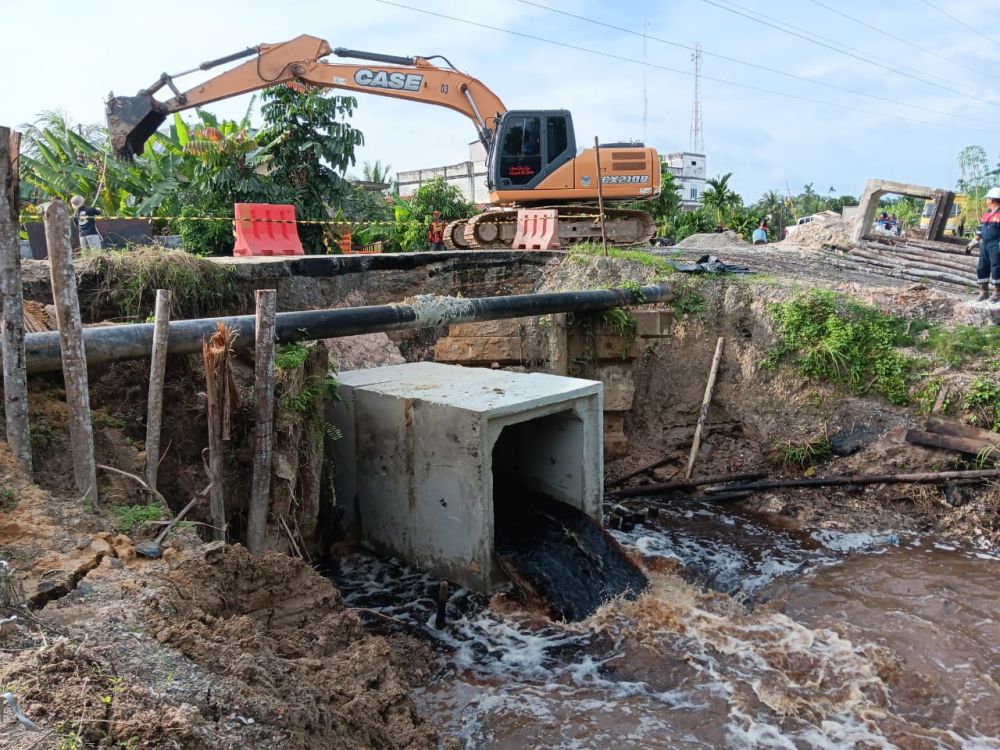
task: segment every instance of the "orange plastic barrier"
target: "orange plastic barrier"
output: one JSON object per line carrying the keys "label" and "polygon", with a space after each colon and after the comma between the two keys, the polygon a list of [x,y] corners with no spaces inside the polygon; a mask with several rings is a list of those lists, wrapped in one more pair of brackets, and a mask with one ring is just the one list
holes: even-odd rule
{"label": "orange plastic barrier", "polygon": [[517,228],[512,247],[516,249],[544,250],[560,248],[558,237],[558,209],[518,209]]}
{"label": "orange plastic barrier", "polygon": [[298,235],[294,206],[282,204],[261,204],[235,203],[234,208],[235,242],[233,256],[287,256],[304,255],[304,251]]}
{"label": "orange plastic barrier", "polygon": [[349,232],[342,232],[338,241],[338,245],[342,254],[352,254],[352,234]]}

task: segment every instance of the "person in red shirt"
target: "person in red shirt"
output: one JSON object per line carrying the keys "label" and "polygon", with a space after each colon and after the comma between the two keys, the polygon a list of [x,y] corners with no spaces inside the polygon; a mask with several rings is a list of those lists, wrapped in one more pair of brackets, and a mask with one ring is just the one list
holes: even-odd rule
{"label": "person in red shirt", "polygon": [[432,212],[432,219],[428,229],[427,237],[430,251],[441,251],[445,249],[443,241],[445,226],[445,222],[441,220],[441,212],[437,210]]}

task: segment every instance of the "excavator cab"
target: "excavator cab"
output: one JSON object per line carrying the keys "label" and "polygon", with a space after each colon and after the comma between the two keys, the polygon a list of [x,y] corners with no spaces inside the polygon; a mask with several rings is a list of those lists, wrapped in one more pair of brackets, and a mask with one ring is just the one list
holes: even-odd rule
{"label": "excavator cab", "polygon": [[524,110],[507,112],[499,119],[489,155],[488,184],[490,190],[529,190],[535,187],[559,167],[572,160],[577,152],[571,113],[566,110]]}

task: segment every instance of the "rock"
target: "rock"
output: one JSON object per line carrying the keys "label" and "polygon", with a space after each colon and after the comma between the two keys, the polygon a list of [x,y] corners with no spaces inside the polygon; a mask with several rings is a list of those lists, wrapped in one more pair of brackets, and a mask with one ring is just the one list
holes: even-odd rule
{"label": "rock", "polygon": [[830,448],[832,453],[837,456],[849,456],[876,442],[885,431],[885,425],[879,420],[868,423],[854,422],[839,429],[829,437]]}
{"label": "rock", "polygon": [[100,535],[97,535],[90,543],[90,552],[99,558],[105,556],[114,555],[114,550],[107,538]]}
{"label": "rock", "polygon": [[172,547],[170,548],[166,548],[162,553],[162,559],[168,563],[172,563],[178,560],[181,556],[180,551]]}
{"label": "rock", "polygon": [[76,543],[75,549],[79,550],[83,550],[89,547],[91,543],[91,539],[87,538],[80,538]]}
{"label": "rock", "polygon": [[163,550],[160,544],[152,540],[148,540],[137,543],[134,547],[134,551],[137,555],[151,559],[158,559],[162,554]]}
{"label": "rock", "polygon": [[107,558],[109,566],[113,569],[120,569],[124,567],[124,562],[120,559],[116,557]]}
{"label": "rock", "polygon": [[77,585],[75,590],[79,595],[84,596],[91,594],[93,591],[93,586],[88,582],[82,579]]}

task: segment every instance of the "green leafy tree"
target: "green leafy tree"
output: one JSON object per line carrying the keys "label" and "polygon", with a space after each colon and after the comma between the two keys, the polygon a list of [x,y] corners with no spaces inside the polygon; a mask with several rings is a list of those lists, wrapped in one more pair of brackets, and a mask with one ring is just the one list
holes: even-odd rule
{"label": "green leafy tree", "polygon": [[[263,91],[261,112],[266,126],[258,139],[263,145],[259,159],[265,166],[270,181],[280,188],[276,193],[295,206],[299,219],[329,219],[351,190],[344,176],[345,171],[355,163],[355,148],[363,144],[363,134],[346,121],[352,114],[358,102],[352,97],[331,95],[328,90],[310,87],[274,86]],[[307,251],[320,252],[333,235],[321,225],[300,226],[300,236]]]}
{"label": "green leafy tree", "polygon": [[473,216],[476,212],[475,206],[466,200],[460,190],[455,186],[448,183],[440,176],[420,186],[413,195],[408,198],[393,196],[396,227],[392,239],[394,245],[403,251],[414,251],[426,248],[426,234],[433,210],[440,210],[443,221],[450,221]]}
{"label": "green leafy tree", "polygon": [[373,162],[364,161],[362,168],[362,174],[365,181],[377,184],[390,184],[391,171],[392,165],[390,164],[382,165],[380,159]]}

